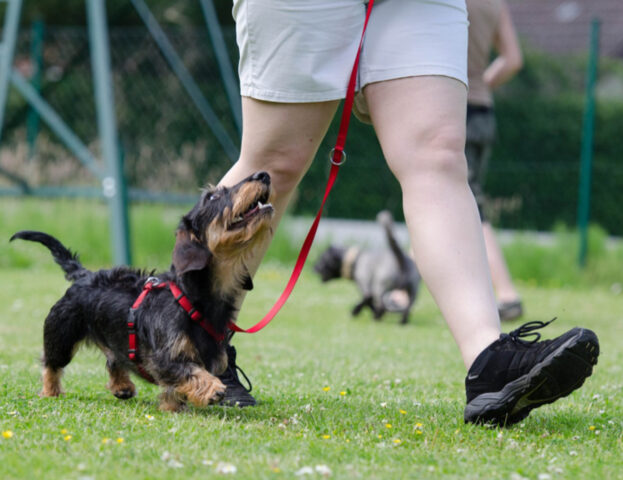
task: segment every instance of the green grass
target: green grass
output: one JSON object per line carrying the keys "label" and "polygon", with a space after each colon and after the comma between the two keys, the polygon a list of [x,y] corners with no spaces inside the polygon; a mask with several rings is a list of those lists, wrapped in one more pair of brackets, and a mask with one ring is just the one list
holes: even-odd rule
{"label": "green grass", "polygon": [[[173,414],[158,411],[157,388],[137,379],[139,397],[126,401],[116,400],[104,387],[107,380],[103,357],[98,351],[82,349],[64,374],[65,396],[57,399],[39,399],[42,322],[47,311],[67,286],[59,271],[34,268],[4,270],[0,301],[0,432],[13,431],[12,439],[0,438],[0,461],[4,479],[49,478],[123,478],[152,479],[221,477],[217,472],[226,463],[238,469],[230,478],[261,479],[293,478],[304,467],[328,466],[334,478],[394,479],[405,478],[596,478],[618,478],[622,467],[623,411],[620,338],[623,334],[623,297],[604,289],[585,290],[521,288],[527,308],[526,321],[560,316],[545,332],[552,336],[578,324],[594,328],[601,337],[602,353],[594,374],[580,391],[532,413],[524,422],[508,430],[490,429],[462,424],[464,369],[452,339],[428,293],[423,291],[410,324],[402,327],[393,316],[378,324],[367,314],[353,321],[348,313],[357,293],[348,281],[324,285],[314,276],[305,272],[287,305],[268,328],[255,335],[238,335],[235,340],[241,364],[254,383],[258,407],[244,409],[212,407]],[[239,322],[246,326],[256,322],[268,310],[287,280],[289,269],[271,263],[261,269]],[[320,472],[303,478],[322,478]]]}
{"label": "green grass", "polygon": [[[3,284],[0,294],[0,432],[13,432],[11,439],[0,436],[0,470],[3,479],[109,479],[233,478],[248,479],[323,478],[320,472],[296,476],[305,467],[327,466],[335,479],[470,478],[504,479],[621,478],[623,439],[623,352],[619,344],[623,334],[623,295],[612,284],[621,280],[617,249],[596,248],[604,238],[592,243],[595,261],[585,273],[575,270],[573,255],[564,250],[573,238],[562,232],[552,247],[539,247],[522,237],[506,248],[510,264],[517,276],[528,315],[521,321],[559,319],[543,332],[548,338],[576,325],[591,327],[600,335],[602,353],[594,374],[579,392],[535,411],[522,423],[505,431],[463,424],[465,372],[454,342],[427,290],[422,291],[410,324],[402,327],[392,315],[379,324],[366,314],[353,321],[348,313],[357,296],[354,285],[344,280],[323,285],[307,266],[289,301],[270,326],[258,334],[235,336],[240,364],[253,381],[258,407],[243,409],[212,407],[173,414],[158,411],[158,388],[137,379],[138,397],[127,401],[116,400],[104,387],[107,380],[102,353],[83,348],[64,374],[65,396],[57,399],[39,399],[42,325],[48,310],[68,286],[46,250],[37,245],[0,242],[0,262]],[[41,229],[60,236],[67,245],[79,251],[85,263],[95,269],[110,264],[106,207],[96,202],[1,201],[0,238],[8,238],[16,229]],[[162,269],[168,266],[175,224],[187,208],[140,205],[132,208],[131,220],[136,237],[135,264]],[[269,309],[285,285],[292,266],[293,247],[279,234],[259,272],[239,321],[244,327],[256,323]],[[237,467],[234,474],[218,473],[226,463]],[[519,325],[515,323],[503,326],[506,331]],[[278,259],[289,260],[287,268]]]}

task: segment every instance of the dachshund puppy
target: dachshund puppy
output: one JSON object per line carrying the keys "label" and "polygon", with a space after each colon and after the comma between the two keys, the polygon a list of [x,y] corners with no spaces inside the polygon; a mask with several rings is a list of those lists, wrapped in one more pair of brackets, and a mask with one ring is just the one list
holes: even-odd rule
{"label": "dachshund puppy", "polygon": [[117,398],[126,399],[136,395],[136,388],[130,378],[131,371],[161,386],[160,409],[177,412],[187,404],[202,406],[219,402],[226,388],[217,377],[228,366],[226,353],[228,325],[235,312],[234,301],[243,289],[251,290],[252,282],[245,263],[270,235],[273,209],[269,201],[271,191],[269,174],[260,171],[232,187],[211,187],[203,192],[199,201],[182,219],[177,230],[171,270],[157,275],[123,266],[106,270],[90,271],[83,267],[77,257],[52,236],[40,232],[20,231],[10,239],[23,239],[41,243],[47,247],[72,284],[60,300],[51,308],[44,325],[43,384],[41,396],[52,397],[62,393],[61,375],[82,342],[94,345],[104,353],[110,380],[107,387]]}

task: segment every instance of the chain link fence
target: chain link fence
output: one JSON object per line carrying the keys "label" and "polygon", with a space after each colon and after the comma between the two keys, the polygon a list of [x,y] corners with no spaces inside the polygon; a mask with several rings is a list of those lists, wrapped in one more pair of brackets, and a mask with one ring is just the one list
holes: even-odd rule
{"label": "chain link fence", "polygon": [[[518,78],[497,93],[498,136],[485,185],[489,198],[490,218],[499,226],[505,228],[549,230],[559,222],[574,227],[576,219],[586,56],[548,56],[537,50],[527,50],[525,67]],[[217,182],[232,163],[144,26],[121,27],[109,25],[118,130],[129,188],[195,195],[203,185]],[[88,33],[84,27],[44,26],[39,92],[95,154],[99,155]],[[0,151],[0,168],[35,185],[82,185],[98,187],[96,179],[74,158],[42,122],[37,123],[24,100],[11,89]],[[327,216],[346,218],[373,219],[380,208],[389,208],[401,220],[401,196],[399,186],[386,166],[372,128],[353,120],[347,146],[348,158],[325,210]],[[623,235],[623,210],[619,208],[623,179],[623,100],[607,95],[598,102],[595,141],[595,161],[591,218],[613,234]],[[199,27],[167,28],[165,32],[230,137],[238,144],[239,136],[206,28]],[[316,160],[300,186],[292,211],[297,214],[314,214],[322,197],[328,169],[327,154],[335,137],[338,120],[334,122]],[[33,30],[21,28],[15,65],[27,78],[35,78],[37,63],[32,52]],[[600,87],[623,82],[622,60],[612,59],[600,64]],[[223,32],[235,70],[237,55],[233,27],[225,27]],[[0,186],[9,184],[5,176],[0,175]]]}

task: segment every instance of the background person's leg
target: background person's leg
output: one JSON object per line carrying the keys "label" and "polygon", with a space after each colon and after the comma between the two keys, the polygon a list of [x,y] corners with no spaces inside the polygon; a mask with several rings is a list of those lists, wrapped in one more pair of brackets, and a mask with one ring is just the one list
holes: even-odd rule
{"label": "background person's leg", "polygon": [[449,77],[435,76],[405,78],[370,84],[364,90],[373,123],[389,166],[400,183],[403,195],[403,207],[415,258],[423,278],[439,307],[460,349],[464,363],[468,368],[478,354],[500,335],[500,326],[483,239],[481,224],[474,198],[467,182],[467,167],[464,153],[466,89],[462,83]]}

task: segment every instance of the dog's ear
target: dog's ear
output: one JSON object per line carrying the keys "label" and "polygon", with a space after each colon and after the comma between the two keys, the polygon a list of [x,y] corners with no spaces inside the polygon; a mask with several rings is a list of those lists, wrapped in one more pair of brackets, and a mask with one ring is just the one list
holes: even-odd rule
{"label": "dog's ear", "polygon": [[187,230],[183,229],[179,229],[176,233],[176,241],[173,253],[172,260],[173,266],[177,274],[182,274],[194,270],[201,270],[206,266],[210,257],[210,251],[204,246]]}
{"label": "dog's ear", "polygon": [[251,291],[254,287],[252,279],[250,274],[246,266],[244,268],[245,271],[242,282],[242,287],[244,290]]}

